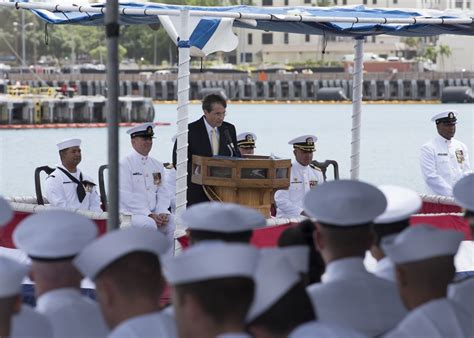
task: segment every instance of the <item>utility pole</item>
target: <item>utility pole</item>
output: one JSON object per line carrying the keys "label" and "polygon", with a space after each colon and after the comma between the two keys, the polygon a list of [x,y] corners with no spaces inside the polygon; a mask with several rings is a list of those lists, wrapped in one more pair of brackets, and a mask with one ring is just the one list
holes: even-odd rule
{"label": "utility pole", "polygon": [[25,28],[25,10],[22,9],[21,12],[21,26],[22,44],[22,61],[21,59],[22,70],[23,72],[23,69],[26,65],[25,59],[26,57],[26,47]]}

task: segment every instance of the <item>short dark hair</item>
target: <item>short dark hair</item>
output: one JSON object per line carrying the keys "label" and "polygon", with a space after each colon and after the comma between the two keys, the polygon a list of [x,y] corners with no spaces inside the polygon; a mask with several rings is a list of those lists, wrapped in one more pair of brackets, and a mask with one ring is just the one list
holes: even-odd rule
{"label": "short dark hair", "polygon": [[373,223],[367,223],[355,225],[347,227],[343,227],[325,223],[318,222],[321,227],[321,231],[324,232],[325,243],[329,246],[331,250],[336,250],[354,256],[359,255],[363,256],[368,249],[367,244],[367,240],[372,234]]}
{"label": "short dark hair", "polygon": [[409,223],[409,219],[405,219],[397,222],[384,224],[374,224],[373,229],[376,238],[375,239],[374,243],[377,247],[381,247],[381,242],[384,237],[387,236],[400,233],[401,232],[410,225]]}
{"label": "short dark hair", "polygon": [[249,243],[253,233],[252,230],[248,230],[244,231],[228,233],[211,231],[203,230],[197,230],[189,229],[189,235],[192,245],[200,241],[209,240],[220,240],[225,242],[236,243]]}
{"label": "short dark hair", "polygon": [[215,103],[221,104],[225,109],[227,106],[227,104],[225,99],[221,96],[217,94],[210,94],[205,97],[202,102],[202,110],[205,111],[210,112],[212,109],[212,105]]}
{"label": "short dark hair", "polygon": [[311,321],[316,319],[316,315],[310,299],[306,291],[305,286],[301,280],[290,289],[268,309],[263,313],[249,323],[249,326],[261,326],[275,335],[286,336],[294,329],[298,326],[306,322]]}
{"label": "short dark hair", "polygon": [[175,289],[178,294],[178,302],[187,295],[191,295],[196,298],[203,310],[217,323],[234,322],[243,323],[254,296],[254,283],[251,278],[243,277],[227,277],[179,285],[175,285]]}

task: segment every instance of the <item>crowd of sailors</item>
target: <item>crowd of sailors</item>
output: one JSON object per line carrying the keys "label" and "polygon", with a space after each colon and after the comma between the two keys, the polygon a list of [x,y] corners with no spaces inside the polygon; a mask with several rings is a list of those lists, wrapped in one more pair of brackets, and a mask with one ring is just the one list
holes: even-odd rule
{"label": "crowd of sailors", "polygon": [[[133,215],[131,225],[99,236],[95,222],[69,209],[100,210],[100,201],[94,181],[78,169],[81,158],[80,139],[68,139],[57,144],[61,162],[44,183],[46,199],[57,208],[32,214],[18,224],[12,236],[16,248],[28,257],[28,264],[0,255],[0,337],[109,337],[254,338],[359,337],[474,337],[474,279],[469,274],[455,275],[454,258],[465,235],[455,230],[441,230],[429,224],[410,225],[409,218],[420,210],[422,203],[419,194],[407,188],[390,185],[376,186],[360,181],[346,180],[325,181],[321,170],[311,164],[317,136],[303,135],[290,140],[295,156],[291,171],[290,187],[275,194],[277,217],[308,216],[306,220],[282,231],[276,248],[257,248],[249,244],[253,231],[266,225],[266,218],[254,209],[234,204],[202,200],[204,195],[194,187],[188,194],[188,207],[180,216],[189,236],[189,246],[175,256],[174,241],[173,186],[167,178],[175,170],[149,156],[153,144],[154,124],[145,123],[129,129],[133,151],[120,162],[120,211]],[[426,181],[436,194],[442,188],[443,195],[452,196],[462,208],[474,239],[474,179],[465,145],[453,139],[457,112],[447,111],[434,116],[439,137],[422,147],[421,167]],[[226,102],[216,95],[210,95],[203,100],[203,118],[190,124],[188,156],[240,156],[255,149],[256,134],[249,132],[236,135],[235,126],[224,122]],[[21,304],[22,281],[28,277],[35,283],[36,308]],[[8,203],[0,197],[0,226],[8,224],[14,215]],[[85,277],[94,283],[94,299],[81,295],[81,281]],[[378,263],[373,273],[366,271],[363,260],[368,250]]]}

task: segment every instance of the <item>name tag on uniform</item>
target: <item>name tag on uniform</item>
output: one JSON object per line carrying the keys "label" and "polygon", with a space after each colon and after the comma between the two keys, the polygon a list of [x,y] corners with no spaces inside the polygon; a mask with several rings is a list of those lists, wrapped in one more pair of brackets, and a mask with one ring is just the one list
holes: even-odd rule
{"label": "name tag on uniform", "polygon": [[436,155],[441,156],[448,156],[448,153],[439,153]]}
{"label": "name tag on uniform", "polygon": [[132,173],[133,176],[139,175],[142,176],[143,174],[139,172]]}

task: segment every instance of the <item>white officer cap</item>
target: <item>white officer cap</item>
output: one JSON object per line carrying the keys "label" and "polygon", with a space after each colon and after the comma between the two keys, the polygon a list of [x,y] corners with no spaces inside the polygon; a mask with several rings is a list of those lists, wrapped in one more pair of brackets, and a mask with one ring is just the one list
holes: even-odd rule
{"label": "white officer cap", "polygon": [[310,248],[306,245],[293,245],[291,246],[279,247],[279,249],[288,261],[294,270],[300,273],[308,273],[309,269],[309,254]]}
{"label": "white officer cap", "polygon": [[205,241],[196,244],[187,249],[181,254],[164,262],[165,272],[168,281],[173,285],[185,284],[208,280],[232,277],[244,277],[253,278],[253,276],[258,256],[258,250],[254,247],[247,244],[233,243],[226,243],[219,241]]}
{"label": "white officer cap", "polygon": [[0,298],[13,296],[21,293],[21,286],[23,278],[25,277],[28,271],[28,267],[27,266],[16,261],[6,257],[0,256]]}
{"label": "white officer cap", "polygon": [[254,209],[231,203],[211,202],[205,202],[192,206],[182,213],[181,218],[183,223],[191,230],[201,230],[225,233],[229,233],[245,231],[266,225],[266,220],[261,213]]}
{"label": "white officer cap", "polygon": [[127,134],[128,134],[133,138],[138,136],[145,137],[153,137],[154,135],[154,130],[153,130],[155,127],[154,123],[144,123],[139,125],[138,125],[131,128],[127,130]]}
{"label": "white officer cap", "polygon": [[59,210],[47,210],[32,215],[20,222],[13,233],[13,239],[15,246],[23,251],[31,258],[35,260],[43,260],[47,261],[67,259],[71,259],[97,236],[97,227],[95,223],[86,217],[71,211]]}
{"label": "white officer cap", "polygon": [[383,193],[373,185],[359,181],[351,180],[337,180],[324,183],[315,189],[310,190],[306,195],[304,199],[304,210],[312,217],[323,223],[338,226],[353,226],[371,222],[378,216],[383,213],[387,205],[386,199]]}
{"label": "white officer cap", "polygon": [[283,253],[278,249],[261,249],[256,268],[254,278],[256,287],[253,301],[246,318],[247,323],[251,322],[263,313],[278,301],[282,296],[286,294],[288,290],[300,281],[300,277],[288,261]]}
{"label": "white officer cap", "polygon": [[165,253],[169,248],[169,244],[165,236],[161,233],[155,230],[143,228],[131,227],[110,232],[100,237],[86,246],[76,257],[72,262],[83,275],[93,279],[105,268],[112,263],[128,254],[135,252],[148,252],[159,256]]}
{"label": "white officer cap", "polygon": [[441,230],[427,224],[420,224],[418,225],[409,227],[396,236],[391,242],[386,243],[382,243],[382,249],[386,254],[395,264],[399,264],[413,262],[441,256],[455,255],[461,242],[464,237],[463,233],[452,230]]}
{"label": "white officer cap", "polygon": [[457,120],[457,115],[458,115],[457,111],[453,110],[448,110],[436,114],[431,118],[431,122],[436,122],[436,124],[442,123],[440,122],[455,123]]}
{"label": "white officer cap", "polygon": [[412,215],[418,212],[421,208],[422,204],[422,200],[418,193],[410,189],[398,186],[390,185],[382,185],[377,188],[383,192],[387,201],[387,206],[384,212],[374,220],[374,224],[383,224],[392,223],[407,219]]}
{"label": "white officer cap", "polygon": [[255,148],[255,143],[257,139],[257,135],[251,132],[242,132],[244,133],[240,133],[237,137],[237,144],[239,147],[246,148]]}
{"label": "white officer cap", "polygon": [[296,148],[300,149],[304,151],[313,152],[315,151],[315,142],[316,142],[318,138],[314,135],[303,135],[293,139],[288,142],[289,145],[293,145],[294,148]]}
{"label": "white officer cap", "polygon": [[461,179],[454,185],[453,190],[453,195],[457,203],[462,207],[466,209],[471,212],[474,212],[474,174],[469,174]]}
{"label": "white officer cap", "polygon": [[0,227],[5,225],[10,222],[10,221],[13,217],[13,211],[10,206],[8,202],[5,199],[0,196]]}
{"label": "white officer cap", "polygon": [[58,143],[57,144],[58,149],[59,151],[72,147],[79,147],[81,144],[81,140],[77,138],[69,138],[71,139],[66,139]]}

